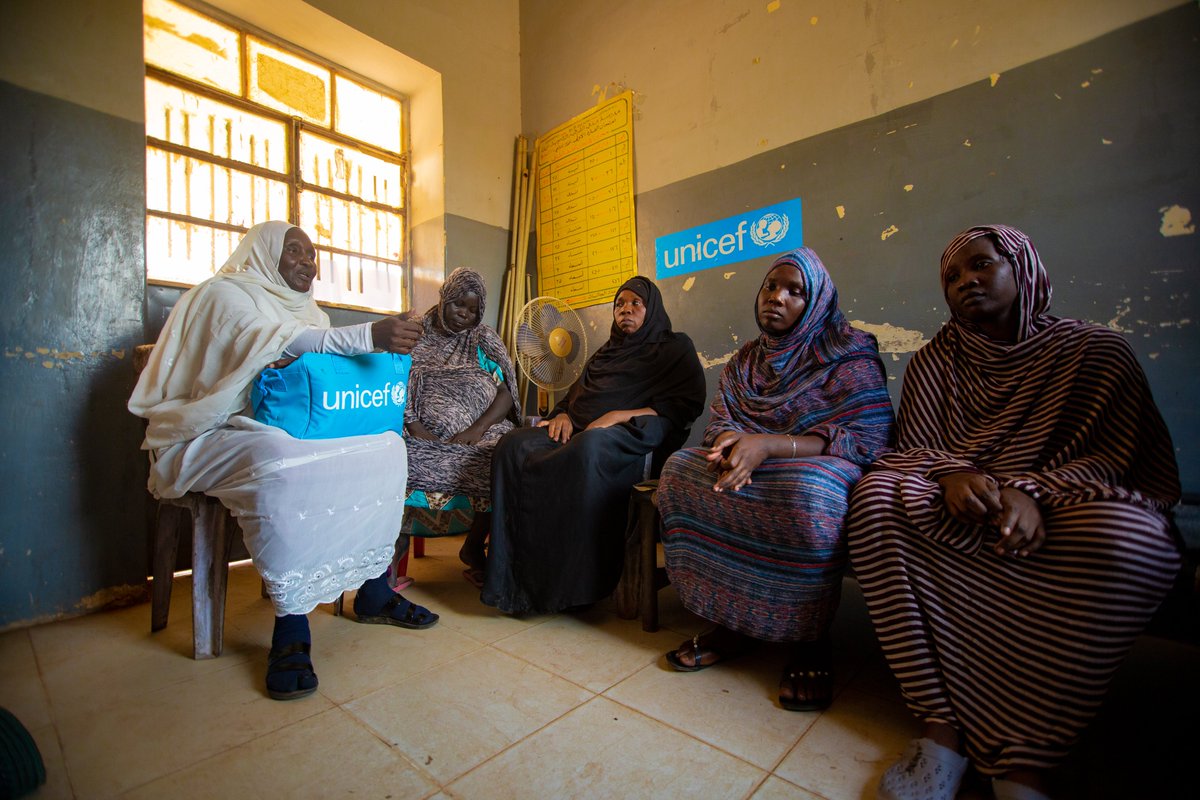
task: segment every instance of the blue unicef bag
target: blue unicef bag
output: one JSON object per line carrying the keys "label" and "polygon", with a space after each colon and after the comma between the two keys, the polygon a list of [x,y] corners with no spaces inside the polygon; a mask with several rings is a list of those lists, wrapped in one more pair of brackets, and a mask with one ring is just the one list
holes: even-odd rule
{"label": "blue unicef bag", "polygon": [[411,356],[386,353],[345,356],[307,352],[285,368],[264,370],[251,386],[251,406],[255,420],[280,428],[299,439],[324,439],[381,433],[390,430],[402,434],[411,363]]}

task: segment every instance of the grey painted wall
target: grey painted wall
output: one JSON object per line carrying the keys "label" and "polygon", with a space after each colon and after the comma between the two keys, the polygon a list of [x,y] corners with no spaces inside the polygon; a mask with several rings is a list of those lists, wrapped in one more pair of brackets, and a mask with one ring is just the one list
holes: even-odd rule
{"label": "grey painted wall", "polygon": [[142,340],[144,207],[144,131],[140,125],[0,82],[0,167],[6,189],[0,197],[0,224],[9,242],[0,255],[4,279],[0,284],[0,333],[4,354],[0,367],[0,547],[0,629],[10,623],[84,611],[143,592],[146,560],[146,460],[138,450],[142,425],[123,407],[134,383],[130,349]]}
{"label": "grey painted wall", "polygon": [[488,294],[484,318],[485,323],[495,328],[501,299],[501,291],[509,253],[509,234],[507,230],[455,215],[446,215],[447,258],[446,263],[447,274],[455,268],[463,266],[473,269],[481,274],[488,289]]}
{"label": "grey painted wall", "polygon": [[[1004,74],[993,87],[988,80],[637,196],[639,260],[643,274],[653,273],[655,237],[797,196],[803,199],[805,242],[819,253],[839,285],[842,306],[849,318],[878,327],[894,401],[911,351],[934,334],[948,314],[938,286],[937,265],[942,248],[956,232],[972,224],[1001,221],[1027,231],[1038,248],[1056,289],[1051,313],[1108,324],[1124,332],[1138,354],[1174,438],[1186,491],[1200,492],[1200,415],[1194,398],[1200,394],[1200,280],[1200,234],[1164,236],[1162,209],[1177,206],[1200,215],[1200,59],[1195,43],[1200,35],[1200,11],[1189,5]],[[770,259],[761,259],[698,273],[690,287],[683,276],[662,281],[661,288],[676,328],[690,333],[705,358],[718,361],[756,333],[752,301]],[[597,307],[584,313],[597,330],[607,331],[607,309]],[[722,364],[707,369],[710,397]]]}

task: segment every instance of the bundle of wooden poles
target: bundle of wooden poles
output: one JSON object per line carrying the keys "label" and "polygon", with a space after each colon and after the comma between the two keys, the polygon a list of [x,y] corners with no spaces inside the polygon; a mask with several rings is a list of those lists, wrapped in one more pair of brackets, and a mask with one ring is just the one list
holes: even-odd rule
{"label": "bundle of wooden poles", "polygon": [[509,258],[502,290],[502,302],[499,314],[499,331],[517,370],[517,390],[523,404],[527,403],[529,378],[517,362],[517,331],[520,312],[532,297],[532,283],[526,269],[529,241],[535,203],[537,159],[536,146],[531,147],[527,137],[519,136],[516,143],[512,208],[512,233]]}

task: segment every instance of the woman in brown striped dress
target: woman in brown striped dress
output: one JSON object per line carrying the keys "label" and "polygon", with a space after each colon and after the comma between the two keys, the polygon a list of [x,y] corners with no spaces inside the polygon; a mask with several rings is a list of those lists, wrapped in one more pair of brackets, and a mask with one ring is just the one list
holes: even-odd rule
{"label": "woman in brown striped dress", "polygon": [[997,799],[1045,797],[1044,773],[1061,762],[1097,710],[1113,673],[1169,588],[1181,562],[1167,517],[1181,492],[1172,443],[1132,350],[1120,335],[1102,326],[1047,315],[1052,288],[1029,237],[1007,226],[979,226],[957,235],[941,257],[941,282],[952,318],[907,367],[899,413],[897,451],[879,459],[853,492],[848,520],[850,553],[885,655],[924,731],[880,780],[879,798],[953,798],[969,762],[992,779]]}

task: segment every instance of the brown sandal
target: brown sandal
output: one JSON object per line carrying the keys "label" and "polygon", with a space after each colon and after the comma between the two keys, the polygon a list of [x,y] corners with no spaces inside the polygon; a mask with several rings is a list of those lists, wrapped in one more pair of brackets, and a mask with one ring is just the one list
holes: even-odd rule
{"label": "brown sandal", "polygon": [[[665,658],[670,666],[677,671],[686,672],[696,672],[726,661],[731,660],[747,652],[751,647],[745,638],[729,630],[726,635],[735,636],[741,641],[741,645],[722,649],[717,647],[701,645],[701,634],[696,634],[690,642],[691,648],[692,664],[685,663],[679,656],[679,651],[688,646],[689,642],[684,642],[677,648],[665,654]],[[708,663],[703,663],[704,655],[711,655],[715,658]],[[702,635],[710,637],[720,629],[716,629]]]}

